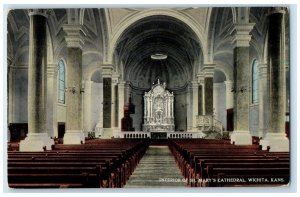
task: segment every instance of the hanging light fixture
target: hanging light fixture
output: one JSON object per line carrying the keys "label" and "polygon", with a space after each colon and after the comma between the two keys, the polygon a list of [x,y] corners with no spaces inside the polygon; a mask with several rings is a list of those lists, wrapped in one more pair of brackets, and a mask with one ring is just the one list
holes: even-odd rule
{"label": "hanging light fixture", "polygon": [[156,54],[151,55],[151,59],[156,60],[163,60],[167,59],[168,56],[165,54],[156,53]]}

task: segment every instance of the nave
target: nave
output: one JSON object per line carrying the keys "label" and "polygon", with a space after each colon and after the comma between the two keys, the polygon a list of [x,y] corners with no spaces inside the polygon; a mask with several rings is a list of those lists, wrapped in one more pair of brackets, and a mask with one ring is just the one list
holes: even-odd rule
{"label": "nave", "polygon": [[103,140],[87,140],[86,144],[74,145],[55,144],[52,149],[41,152],[20,152],[11,148],[8,152],[8,183],[10,188],[93,188],[172,187],[204,187],[253,186],[279,186],[288,185],[290,174],[289,170],[290,162],[289,152],[269,152],[269,150],[261,150],[261,146],[257,144],[247,145],[231,145],[229,140],[201,139],[170,139],[163,141],[159,144],[153,145],[150,139],[117,139]]}

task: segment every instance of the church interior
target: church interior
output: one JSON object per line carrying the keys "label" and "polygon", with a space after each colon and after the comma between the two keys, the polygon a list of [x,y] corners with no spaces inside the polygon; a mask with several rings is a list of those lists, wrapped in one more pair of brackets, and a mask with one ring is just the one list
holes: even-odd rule
{"label": "church interior", "polygon": [[77,188],[198,187],[278,186],[288,185],[290,181],[290,131],[289,126],[290,92],[289,9],[285,7],[187,7],[183,8],[79,8],[57,9],[11,9],[7,15],[7,179],[9,188]]}

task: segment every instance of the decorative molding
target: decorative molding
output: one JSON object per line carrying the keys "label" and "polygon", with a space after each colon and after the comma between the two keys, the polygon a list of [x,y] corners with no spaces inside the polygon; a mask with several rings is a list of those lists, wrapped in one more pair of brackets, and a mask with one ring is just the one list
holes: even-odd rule
{"label": "decorative molding", "polygon": [[200,85],[203,85],[204,83],[204,74],[200,73],[201,74],[197,74],[197,80]]}
{"label": "decorative molding", "polygon": [[203,67],[204,78],[211,77],[213,77],[214,73],[214,70],[216,66],[217,65],[212,63],[210,64],[204,64]]}
{"label": "decorative molding", "polygon": [[40,15],[45,17],[48,18],[48,17],[51,13],[51,10],[49,9],[30,9],[28,10],[28,14],[29,16],[36,15]]}
{"label": "decorative molding", "polygon": [[198,90],[199,85],[198,81],[194,80],[196,81],[191,81],[191,84],[192,88],[197,88]]}
{"label": "decorative molding", "polygon": [[82,49],[85,41],[84,38],[85,36],[86,38],[86,30],[83,25],[77,24],[65,24],[64,26],[63,24],[63,29],[66,34],[65,38],[67,45],[67,47],[72,48],[78,48]]}
{"label": "decorative molding", "polygon": [[263,63],[264,64],[259,64],[258,67],[259,73],[258,73],[260,77],[263,77],[261,78],[266,77],[267,77],[267,64]]}
{"label": "decorative molding", "polygon": [[100,66],[102,67],[102,74],[103,78],[112,78],[113,72],[113,65],[111,65],[107,64],[109,65],[104,65]]}
{"label": "decorative molding", "polygon": [[285,7],[272,7],[274,8],[270,8],[268,14],[269,15],[281,13],[282,14],[286,14],[286,12],[287,12]]}
{"label": "decorative molding", "polygon": [[256,23],[244,23],[242,24],[234,24],[230,33],[232,36],[232,43],[234,47],[248,47],[250,46],[250,42],[252,35],[250,35],[250,33],[252,30],[255,24]]}
{"label": "decorative molding", "polygon": [[58,70],[58,66],[55,64],[48,64],[47,67],[47,77],[52,77],[56,75]]}

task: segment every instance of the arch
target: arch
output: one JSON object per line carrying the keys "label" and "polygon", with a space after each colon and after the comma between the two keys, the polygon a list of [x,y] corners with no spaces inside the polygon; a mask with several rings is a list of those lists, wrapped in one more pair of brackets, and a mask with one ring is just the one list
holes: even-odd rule
{"label": "arch", "polygon": [[206,40],[205,36],[201,29],[197,28],[200,26],[194,21],[194,19],[187,16],[177,11],[169,9],[147,9],[145,10],[140,12],[134,15],[129,16],[116,26],[117,31],[113,34],[111,41],[109,44],[108,50],[108,54],[106,58],[106,63],[112,63],[115,50],[117,44],[119,39],[122,36],[123,32],[133,24],[146,17],[154,16],[158,15],[163,16],[168,16],[176,19],[182,22],[188,26],[197,37],[198,38],[201,49],[204,55],[204,61],[205,63],[207,59]]}
{"label": "arch", "polygon": [[226,80],[230,80],[233,81],[233,67],[223,62],[219,61],[215,61],[216,65],[215,69],[216,69],[224,73],[226,77]]}
{"label": "arch", "polygon": [[85,70],[84,69],[83,75],[84,73],[83,79],[86,80],[90,80],[95,72],[99,70],[100,70],[101,75],[102,73],[102,68],[100,64],[98,63],[100,62],[94,62],[90,64],[89,64]]}

